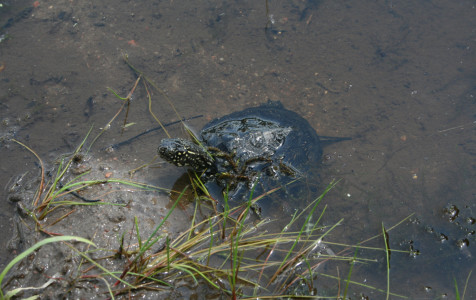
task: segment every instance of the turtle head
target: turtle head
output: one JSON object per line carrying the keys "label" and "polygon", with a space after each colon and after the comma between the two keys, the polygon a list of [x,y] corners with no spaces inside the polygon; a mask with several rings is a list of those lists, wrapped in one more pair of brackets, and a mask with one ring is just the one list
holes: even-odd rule
{"label": "turtle head", "polygon": [[212,166],[213,160],[209,155],[203,148],[189,140],[182,139],[178,138],[167,138],[162,140],[158,149],[158,153],[164,160],[177,166],[190,166],[194,170],[198,172],[204,171]]}

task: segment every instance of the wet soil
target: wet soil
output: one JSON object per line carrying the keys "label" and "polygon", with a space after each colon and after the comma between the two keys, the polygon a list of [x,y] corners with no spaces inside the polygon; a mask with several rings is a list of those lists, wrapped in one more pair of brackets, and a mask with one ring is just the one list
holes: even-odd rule
{"label": "wet soil", "polygon": [[[108,88],[125,97],[137,79],[123,59],[125,53],[135,66],[167,93],[182,117],[203,116],[188,122],[189,126],[198,129],[212,119],[271,100],[280,100],[285,107],[300,114],[322,135],[354,137],[352,141],[326,147],[317,185],[321,189],[334,178],[342,180],[324,200],[329,205],[323,223],[332,224],[344,217],[344,223],[328,238],[347,244],[354,244],[380,233],[383,223],[387,229],[412,213],[411,219],[390,232],[389,241],[392,248],[412,251],[408,253],[391,252],[391,290],[415,298],[454,297],[454,278],[461,289],[474,264],[475,218],[476,92],[474,81],[476,66],[476,23],[474,2],[410,1],[362,1],[358,3],[288,0],[270,1],[267,18],[265,2],[167,1],[142,2],[130,1],[53,1],[2,1],[0,9],[0,151],[1,215],[0,263],[3,267],[22,249],[15,232],[18,201],[33,197],[39,172],[37,159],[10,139],[15,138],[36,151],[51,171],[61,155],[72,152],[94,124],[92,136],[97,135],[123,104]],[[112,171],[116,177],[129,178],[127,171],[151,160],[164,133],[159,129],[109,153],[103,149],[158,125],[148,110],[147,92],[141,85],[134,94],[127,118],[130,125],[123,131],[124,112],[99,139],[86,159],[99,179]],[[69,222],[70,231],[62,234],[77,234],[115,248],[114,230],[130,228],[132,215],[111,206],[78,206]],[[127,203],[135,213],[143,216],[142,230],[147,231],[166,211],[169,200],[166,193],[122,190],[118,203]],[[45,282],[42,274],[53,276],[58,270],[55,259],[68,256],[67,250],[47,248],[34,264],[24,264],[16,271],[37,270],[24,281],[40,285]],[[386,289],[385,253],[369,253],[378,263],[355,266],[352,279]],[[159,168],[145,168],[133,179],[170,189],[185,171],[161,163]],[[179,118],[163,96],[154,90],[151,110],[166,124]],[[351,293],[377,298],[383,294],[355,285]],[[10,198],[12,184],[24,173],[19,199]],[[170,135],[186,137],[185,131],[178,125],[168,127]],[[22,229],[31,241],[43,237],[36,232]],[[469,285],[466,297],[476,296],[474,285]],[[306,203],[318,196],[310,192],[301,202]],[[180,223],[186,213],[182,209],[174,218]],[[101,222],[91,223],[98,214],[105,215]],[[283,217],[293,211],[283,205]],[[91,192],[88,196],[102,195],[100,190]],[[383,239],[373,244],[383,248]]]}

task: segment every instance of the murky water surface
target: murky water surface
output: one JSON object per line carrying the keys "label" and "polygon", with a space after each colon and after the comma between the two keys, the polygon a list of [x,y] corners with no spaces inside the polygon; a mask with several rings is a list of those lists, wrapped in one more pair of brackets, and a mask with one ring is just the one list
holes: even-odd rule
{"label": "murky water surface", "polygon": [[[264,1],[59,1],[0,1],[0,147],[0,200],[0,263],[2,268],[16,255],[6,246],[12,235],[15,204],[7,200],[13,182],[21,175],[38,177],[40,167],[34,156],[11,139],[25,143],[43,159],[49,169],[62,154],[73,152],[93,125],[92,136],[96,136],[120,109],[122,103],[108,88],[125,97],[133,87],[137,77],[123,61],[124,55],[152,81],[165,91],[182,117],[202,116],[187,123],[197,131],[211,119],[271,100],[280,100],[284,106],[306,118],[320,135],[354,137],[350,140],[325,147],[318,181],[321,189],[334,179],[342,180],[324,199],[328,207],[324,222],[331,225],[344,217],[344,222],[328,238],[334,242],[355,244],[382,233],[382,224],[388,229],[413,213],[411,218],[389,232],[390,248],[412,252],[391,252],[390,290],[407,297],[433,299],[446,295],[454,299],[454,278],[461,290],[469,273],[474,269],[476,217],[476,85],[476,9],[474,1],[333,1],[269,0],[267,9]],[[158,143],[166,135],[160,130],[146,135],[110,153],[103,151],[106,146],[123,141],[158,125],[149,110],[147,92],[142,84],[135,91],[127,116],[128,127],[122,132],[125,113],[121,114],[95,144],[90,154],[100,164],[106,164],[104,172],[124,166],[127,171],[148,162],[155,156]],[[371,253],[377,263],[356,266],[351,276],[354,281],[386,290],[385,252]],[[142,170],[136,179],[171,189],[184,170],[169,166]],[[153,91],[151,109],[160,120],[166,123],[178,120],[173,109],[159,92]],[[378,299],[384,294],[354,284],[352,293]],[[186,136],[180,125],[168,126],[172,136]],[[476,297],[475,284],[468,284],[466,298]],[[384,248],[383,238],[367,245]],[[152,197],[148,209],[162,202]],[[283,217],[292,212],[292,208],[283,206]],[[319,195],[308,195],[305,202]]]}

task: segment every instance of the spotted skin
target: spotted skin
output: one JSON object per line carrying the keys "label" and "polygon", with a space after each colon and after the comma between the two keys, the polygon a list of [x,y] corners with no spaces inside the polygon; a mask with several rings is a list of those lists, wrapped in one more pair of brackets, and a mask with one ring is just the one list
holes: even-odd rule
{"label": "spotted skin", "polygon": [[189,166],[196,171],[200,172],[204,171],[212,166],[213,160],[203,148],[189,140],[178,138],[167,138],[162,140],[158,150],[159,156],[168,162],[180,167],[185,166]]}

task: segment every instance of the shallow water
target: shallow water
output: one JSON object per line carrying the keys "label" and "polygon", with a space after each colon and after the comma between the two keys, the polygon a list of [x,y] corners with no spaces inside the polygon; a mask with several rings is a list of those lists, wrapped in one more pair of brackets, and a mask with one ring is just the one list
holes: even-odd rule
{"label": "shallow water", "polygon": [[[109,91],[108,86],[125,98],[137,79],[121,58],[126,53],[133,64],[166,91],[182,117],[204,116],[188,122],[192,128],[199,129],[210,120],[272,99],[305,117],[320,135],[351,136],[354,140],[326,146],[320,178],[324,186],[334,178],[342,180],[324,200],[329,205],[325,222],[330,224],[344,217],[344,225],[338,228],[331,240],[352,244],[381,233],[382,221],[387,229],[413,213],[412,219],[388,233],[391,248],[420,250],[418,257],[393,252],[391,260],[391,286],[393,291],[415,298],[436,298],[444,294],[454,297],[453,277],[461,288],[473,267],[475,218],[476,90],[474,83],[476,64],[476,9],[473,1],[448,2],[436,1],[363,1],[352,3],[329,1],[269,1],[270,21],[268,31],[265,2],[167,1],[142,2],[110,1],[73,3],[60,0],[53,3],[40,1],[33,8],[31,1],[11,1],[0,7],[0,50],[1,184],[9,188],[12,178],[25,172],[39,172],[36,160],[29,152],[9,140],[12,136],[36,151],[50,165],[61,154],[73,151],[93,124],[95,135],[118,111],[122,102]],[[158,125],[148,111],[147,93],[141,86],[136,92],[128,114],[128,122],[133,123],[121,134],[123,113],[94,147],[106,159],[116,158],[128,166],[138,166],[153,158],[159,141],[165,134],[159,131],[139,139],[108,156],[99,150]],[[6,201],[8,189],[1,189],[1,266],[14,256],[5,246],[11,236],[14,205]],[[382,251],[378,264],[357,267],[352,279],[386,289],[385,257]],[[141,176],[156,186],[171,187],[184,171],[166,167],[146,170]],[[166,123],[178,119],[165,98],[155,91],[152,107],[158,118]],[[172,136],[186,136],[178,125],[169,127]],[[353,293],[364,293],[372,298],[373,292],[355,286]],[[458,217],[451,219],[449,210],[452,205],[459,209]],[[469,285],[466,298],[476,295],[475,285]],[[383,248],[383,240],[374,244]],[[470,245],[460,247],[465,239]]]}

